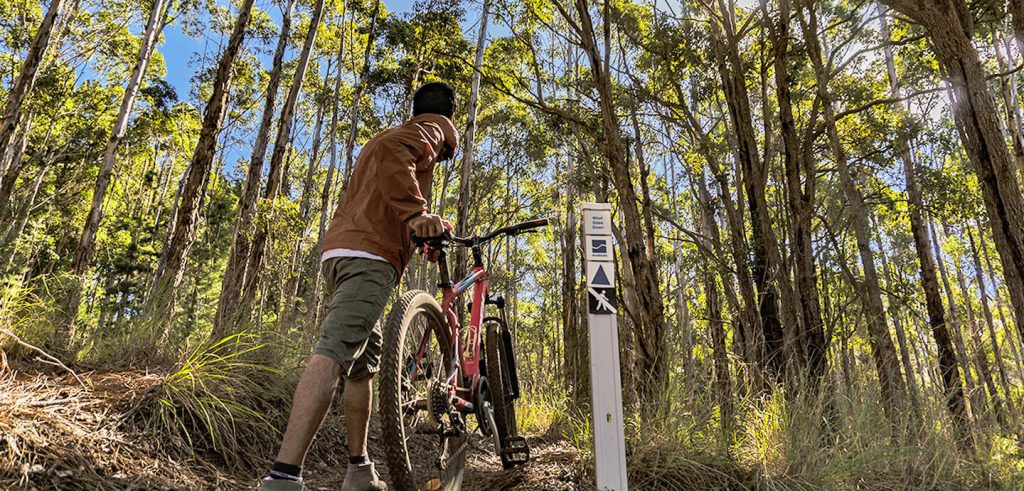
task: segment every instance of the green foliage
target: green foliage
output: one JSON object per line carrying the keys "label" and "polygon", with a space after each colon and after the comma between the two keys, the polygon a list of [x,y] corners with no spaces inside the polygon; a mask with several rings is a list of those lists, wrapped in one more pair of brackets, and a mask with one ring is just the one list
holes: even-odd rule
{"label": "green foliage", "polygon": [[195,451],[219,456],[228,466],[253,467],[252,455],[262,455],[268,447],[277,441],[281,414],[279,407],[275,408],[276,400],[284,399],[280,370],[257,361],[266,344],[260,343],[254,334],[240,333],[215,342],[199,345],[179,363],[177,368],[135,402],[133,412],[139,424],[157,438],[168,439],[167,448],[191,448]]}
{"label": "green foliage", "polygon": [[[37,346],[46,344],[54,331],[53,321],[57,316],[57,303],[60,299],[56,296],[62,281],[67,281],[67,278],[42,277],[28,281],[13,274],[3,278],[0,288],[0,327],[8,330],[26,342]],[[33,355],[34,353],[23,353],[20,346],[14,346],[12,339],[5,336],[0,341],[0,352],[9,351],[15,355]]]}
{"label": "green foliage", "polygon": [[[634,488],[705,489],[934,488],[1020,486],[1019,414],[1001,423],[990,400],[997,395],[1021,408],[1020,338],[1013,321],[1011,298],[974,167],[964,151],[944,76],[921,27],[890,14],[893,62],[902,95],[893,101],[876,5],[853,1],[791,2],[786,74],[800,146],[799,192],[808,194],[812,261],[827,342],[829,406],[820,397],[785,386],[756,391],[750,380],[757,369],[744,361],[741,330],[744,320],[738,273],[754,263],[750,181],[739,163],[731,69],[747,87],[770,222],[783,264],[770,281],[793,287],[795,211],[790,206],[774,61],[780,2],[724,1],[725,17],[716,2],[589,2],[600,63],[592,63],[580,42],[575,4],[492,0],[469,191],[469,229],[477,232],[544,215],[555,225],[539,233],[493,243],[485,252],[492,292],[508,299],[525,397],[518,412],[523,430],[572,440],[584,468],[593,456],[587,396],[586,316],[578,304],[583,277],[578,225],[581,202],[609,201],[618,225],[631,206],[650,218],[644,251],[658,278],[667,331],[658,352],[669,376],[650,413],[632,406],[627,431]],[[234,70],[228,105],[180,284],[174,292],[156,291],[154,281],[170,239],[222,44],[236,17],[239,1],[176,0],[169,28],[190,37],[195,47],[161,44],[148,70],[116,159],[88,272],[78,277],[69,273],[99,174],[99,164],[140,45],[148,3],[78,2],[56,49],[49,49],[15,128],[26,133],[18,165],[0,169],[0,186],[12,194],[0,207],[0,324],[32,343],[46,344],[55,332],[67,288],[80,284],[84,299],[76,315],[81,361],[89,366],[175,368],[137,402],[135,415],[145,431],[244,467],[242,455],[265,454],[281,424],[281,372],[303,363],[322,318],[322,279],[315,277],[321,230],[342,194],[346,167],[370,138],[407,118],[411,93],[423,82],[442,80],[455,87],[462,109],[468,104],[480,3],[419,0],[403,14],[373,0],[328,0],[290,135],[282,193],[260,200],[251,229],[238,229],[239,201],[265,99],[270,57],[280,28],[280,2],[257,5]],[[864,268],[848,197],[840,184],[803,23],[807,21],[815,8],[839,139],[872,225],[869,248],[880,273],[889,331],[906,334],[909,372],[924,400],[911,427],[893,427],[881,413],[864,298]],[[965,347],[959,373],[975,382],[969,401],[975,450],[957,448],[941,396],[936,352],[912,237],[902,154],[908,148],[946,274],[941,288],[948,326]],[[222,292],[223,276],[236,235],[252,238],[256,229],[270,232],[261,269],[246,272],[258,289],[240,335],[208,341]],[[43,16],[45,4],[0,1],[0,95],[6,96]],[[974,2],[975,46],[990,75],[997,69],[993,44],[1010,35],[996,2]],[[622,156],[639,200],[628,204],[610,181],[610,138],[601,119],[601,102],[612,105],[626,148]],[[454,222],[460,203],[461,155],[436,167],[430,207]],[[297,2],[275,117],[290,86],[313,1]],[[636,308],[620,254],[621,343],[626,364],[637,354]],[[1021,93],[1015,71],[991,79],[1000,119],[1019,112]],[[983,306],[967,235],[969,231],[993,264],[983,266],[989,303]],[[163,53],[190,48],[189,73],[170,78]],[[434,271],[415,260],[403,284],[430,288]],[[726,352],[713,343],[711,296],[719,297]],[[984,384],[979,361],[1007,370],[1007,383]],[[601,101],[593,65],[608,71],[612,100]],[[162,299],[173,299],[174,317],[154,318],[150,306]],[[467,124],[461,108],[454,121],[460,132]],[[1009,77],[1009,98],[1002,100],[1002,80]],[[736,37],[723,38],[727,20]],[[993,313],[989,331],[982,306]],[[170,84],[190,76],[186,88]]]}

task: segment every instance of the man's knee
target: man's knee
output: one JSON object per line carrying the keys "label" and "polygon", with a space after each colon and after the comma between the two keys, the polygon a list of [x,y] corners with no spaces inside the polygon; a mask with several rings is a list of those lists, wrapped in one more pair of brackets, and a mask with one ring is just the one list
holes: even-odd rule
{"label": "man's knee", "polygon": [[330,378],[335,384],[343,373],[342,366],[335,360],[330,357],[318,353],[312,355],[307,365],[307,371],[314,371],[320,376]]}

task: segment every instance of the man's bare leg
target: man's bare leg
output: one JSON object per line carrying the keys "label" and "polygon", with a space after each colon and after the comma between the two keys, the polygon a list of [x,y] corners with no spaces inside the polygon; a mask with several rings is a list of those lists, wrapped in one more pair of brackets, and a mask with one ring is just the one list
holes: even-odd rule
{"label": "man's bare leg", "polygon": [[367,438],[369,422],[372,406],[372,375],[358,380],[346,380],[343,397],[346,431],[348,442],[349,456],[356,457],[367,455]]}
{"label": "man's bare leg", "polygon": [[313,439],[329,410],[341,373],[341,367],[332,359],[315,353],[311,358],[297,386],[287,427],[280,451],[277,457],[277,462],[301,467]]}
{"label": "man's bare leg", "polygon": [[367,438],[369,422],[372,406],[372,375],[357,379],[346,380],[343,398],[346,432],[348,438],[349,464],[342,487],[342,491],[383,491],[388,489],[376,473],[373,462],[369,460],[367,453]]}

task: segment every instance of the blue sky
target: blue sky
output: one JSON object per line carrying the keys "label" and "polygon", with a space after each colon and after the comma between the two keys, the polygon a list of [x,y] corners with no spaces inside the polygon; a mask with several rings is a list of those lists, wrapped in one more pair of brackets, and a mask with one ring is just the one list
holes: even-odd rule
{"label": "blue sky", "polygon": [[[219,38],[199,39],[191,37],[183,32],[179,24],[175,23],[166,28],[164,34],[164,43],[156,48],[164,57],[167,69],[166,79],[176,90],[180,99],[187,101],[191,87],[190,81],[195,69],[189,64],[196,54],[200,54],[207,49],[214,49],[219,46]],[[383,4],[392,15],[402,15],[411,11],[415,0],[383,0]],[[475,28],[478,7],[471,5],[467,5],[467,22],[464,28],[470,36],[475,34]],[[276,22],[280,23],[280,8],[267,0],[257,0],[257,6],[267,11]],[[270,66],[270,56],[263,56],[264,64]],[[294,53],[288,52],[286,59],[290,58]],[[298,9],[305,9],[301,5]]]}
{"label": "blue sky", "polygon": [[[177,92],[178,99],[202,106],[206,101],[194,100],[192,92],[193,86],[191,81],[196,69],[195,60],[202,58],[204,54],[208,57],[217,56],[228,34],[222,33],[203,33],[197,37],[192,37],[184,32],[179,22],[170,25],[165,29],[163,43],[156,48],[163,56],[167,71],[165,79]],[[224,140],[219,144],[224,145],[225,158],[229,172],[235,172],[237,163],[247,159],[251,150],[245,144],[239,145]],[[479,0],[471,0],[465,4],[466,17],[462,27],[466,36],[475,38],[480,6],[483,3]],[[412,10],[416,0],[382,0],[385,8],[390,15],[404,16]],[[274,22],[280,25],[281,17],[281,9],[274,0],[256,0],[256,7],[262,9],[268,13]],[[271,46],[263,50],[258,56],[266,69],[272,64]],[[287,61],[297,55],[297,47],[291,46],[284,56]],[[307,15],[309,7],[299,4],[296,14]],[[302,147],[304,143],[304,136],[297,136],[296,147]],[[305,131],[299,123],[295,131]],[[493,26],[498,33],[502,30],[500,26]]]}

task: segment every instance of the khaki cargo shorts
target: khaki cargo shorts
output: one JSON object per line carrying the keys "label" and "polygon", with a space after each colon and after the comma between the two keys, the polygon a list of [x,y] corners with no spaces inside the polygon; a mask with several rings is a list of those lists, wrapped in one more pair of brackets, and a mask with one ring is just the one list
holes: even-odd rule
{"label": "khaki cargo shorts", "polygon": [[391,263],[363,258],[343,257],[329,259],[323,263],[323,273],[325,277],[325,292],[328,310],[323,321],[321,335],[314,352],[329,358],[340,364],[345,379],[361,379],[376,373],[379,367],[382,338],[380,319],[388,299],[396,287],[397,275]]}

